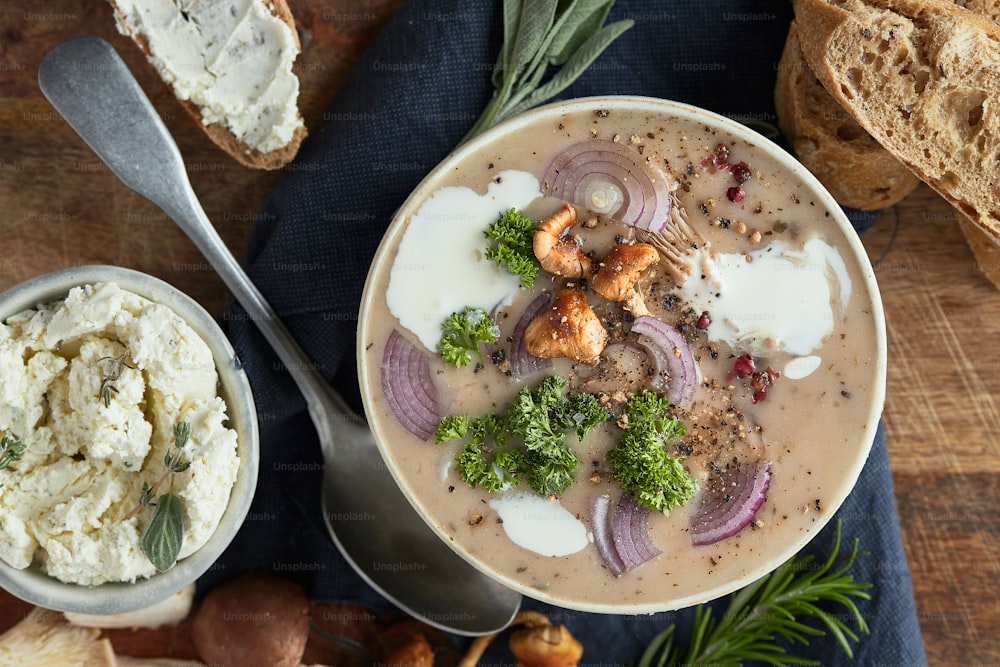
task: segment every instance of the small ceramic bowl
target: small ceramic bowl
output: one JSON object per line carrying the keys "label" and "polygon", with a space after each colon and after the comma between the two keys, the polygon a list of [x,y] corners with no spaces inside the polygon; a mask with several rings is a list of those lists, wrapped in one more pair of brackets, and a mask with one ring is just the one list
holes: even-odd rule
{"label": "small ceramic bowl", "polygon": [[227,507],[214,533],[202,547],[167,571],[130,583],[113,582],[92,586],[68,584],[46,574],[37,560],[23,571],[0,561],[0,586],[13,595],[35,605],[55,610],[94,614],[116,614],[143,608],[164,600],[189,585],[210,568],[230,543],[243,523],[254,494],[258,472],[259,452],[258,422],[250,386],[244,371],[238,368],[234,350],[216,321],[194,300],[162,280],[134,270],[114,266],[90,265],[57,271],[32,278],[0,294],[0,321],[5,321],[14,314],[64,298],[73,287],[102,282],[115,283],[121,288],[168,307],[181,316],[208,345],[212,352],[219,378],[219,394],[227,403],[228,426],[236,431],[239,468]]}

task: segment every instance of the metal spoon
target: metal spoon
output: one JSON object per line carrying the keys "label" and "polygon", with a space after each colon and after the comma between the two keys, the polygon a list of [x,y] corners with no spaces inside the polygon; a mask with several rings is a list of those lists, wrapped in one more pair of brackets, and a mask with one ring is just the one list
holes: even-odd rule
{"label": "metal spoon", "polygon": [[323,513],[333,541],[358,574],[380,593],[405,611],[436,627],[464,635],[490,634],[506,627],[520,607],[521,595],[491,580],[459,556],[426,525],[399,490],[383,462],[369,428],[325,382],[216,233],[191,188],[179,150],[159,116],[115,50],[99,37],[83,36],[59,44],[46,55],[39,69],[39,84],[44,95],[94,151],[126,185],[161,208],[191,238],[253,320],[284,363],[305,398],[321,443],[325,462]]}

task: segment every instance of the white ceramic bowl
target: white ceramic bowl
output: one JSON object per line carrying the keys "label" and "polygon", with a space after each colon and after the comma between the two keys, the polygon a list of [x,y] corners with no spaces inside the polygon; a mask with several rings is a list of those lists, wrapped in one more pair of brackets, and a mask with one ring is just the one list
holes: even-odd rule
{"label": "white ceramic bowl", "polygon": [[92,265],[65,269],[32,278],[0,294],[0,322],[21,311],[65,297],[72,287],[100,282],[112,282],[124,289],[171,308],[195,330],[211,349],[218,372],[220,395],[227,403],[228,425],[237,432],[239,469],[227,508],[215,532],[202,547],[169,570],[132,583],[106,583],[94,586],[84,586],[64,583],[46,574],[37,562],[21,571],[0,561],[0,585],[10,593],[30,603],[54,610],[96,614],[116,614],[143,608],[164,600],[193,582],[210,567],[228,546],[243,523],[254,494],[258,472],[259,450],[258,423],[250,386],[244,371],[237,367],[235,352],[218,324],[197,302],[162,280],[134,270],[114,266]]}
{"label": "white ceramic bowl", "polygon": [[[815,177],[782,148],[734,120],[688,105],[651,98],[614,96],[555,103],[524,114],[499,125],[456,150],[428,174],[396,214],[373,263],[361,308],[358,342],[359,373],[368,417],[385,462],[406,496],[429,525],[460,554],[496,580],[528,596],[565,607],[600,613],[645,613],[679,608],[718,598],[762,577],[796,553],[827,523],[855,485],[870,450],[884,403],[886,363],[885,323],[878,288],[864,248],[843,211]],[[732,141],[738,151],[759,151],[763,162],[805,194],[804,207],[829,214],[817,222],[842,245],[844,260],[858,275],[853,292],[862,295],[865,343],[866,385],[852,430],[836,436],[843,449],[840,461],[824,470],[823,453],[800,448],[788,457],[798,465],[818,466],[817,476],[810,481],[817,495],[797,494],[796,505],[778,497],[784,509],[771,519],[780,524],[782,514],[805,513],[805,518],[794,517],[775,532],[746,530],[743,551],[710,550],[688,557],[666,552],[659,567],[671,576],[650,592],[651,583],[636,569],[629,590],[645,589],[633,599],[608,603],[587,592],[596,587],[564,585],[557,590],[547,584],[557,578],[573,580],[571,571],[546,572],[543,586],[517,575],[518,569],[488,553],[480,553],[465,532],[461,510],[441,509],[447,502],[438,501],[438,510],[429,510],[425,488],[439,483],[441,463],[428,458],[415,461],[393,444],[402,438],[379,388],[379,360],[375,352],[385,332],[371,323],[387,312],[385,285],[374,277],[385,273],[413,216],[427,197],[474,164],[477,176],[462,183],[481,192],[493,176],[480,176],[485,167],[494,175],[505,169],[531,170],[540,181],[551,155],[539,144],[544,140],[569,141],[561,120],[583,113],[590,119],[630,115],[647,119],[649,132],[623,133],[615,140],[636,145],[678,123],[690,123],[688,132],[710,152],[716,141]],[[726,552],[713,576],[700,585],[684,580],[692,566],[707,569],[718,564],[708,555]],[[520,142],[538,152],[538,165],[528,166],[530,158],[504,151]],[[611,121],[589,120],[573,127],[600,126],[601,138],[610,138]],[[448,258],[427,256],[417,263],[408,255],[408,265],[438,265]],[[768,499],[781,493],[774,480],[788,481],[788,474],[776,472]],[[489,496],[471,501],[487,515]],[[822,509],[811,510],[807,504],[822,495]],[[407,442],[406,447],[437,447],[431,442]],[[450,490],[455,503],[471,500]],[[500,523],[489,516],[483,524]],[[684,167],[683,163],[671,165],[674,170]],[[753,222],[750,209],[744,219]],[[547,134],[536,131],[541,124]]]}

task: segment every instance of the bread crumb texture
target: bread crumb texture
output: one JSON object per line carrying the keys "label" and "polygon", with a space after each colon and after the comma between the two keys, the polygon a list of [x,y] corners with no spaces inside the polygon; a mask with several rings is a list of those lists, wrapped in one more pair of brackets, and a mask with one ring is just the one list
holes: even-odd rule
{"label": "bread crumb texture", "polygon": [[1000,158],[1000,121],[997,111],[1000,77],[1000,29],[990,20],[943,0],[796,0],[796,17],[804,56],[827,90],[856,118],[861,126],[962,212],[995,235],[1000,235],[1000,200],[996,180]]}
{"label": "bread crumb texture", "polygon": [[918,185],[919,179],[871,136],[826,90],[803,59],[796,25],[792,22],[778,69],[775,90],[775,101],[780,129],[789,142],[795,155],[823,184],[840,204],[864,210],[875,210],[889,207],[900,201]]}

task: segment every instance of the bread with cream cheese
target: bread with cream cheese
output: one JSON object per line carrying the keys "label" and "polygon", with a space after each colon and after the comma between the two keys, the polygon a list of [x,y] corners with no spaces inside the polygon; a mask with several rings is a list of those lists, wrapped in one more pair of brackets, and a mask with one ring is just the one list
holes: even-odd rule
{"label": "bread with cream cheese", "polygon": [[222,3],[205,0],[111,0],[119,32],[131,38],[175,94],[183,108],[191,114],[214,143],[244,166],[261,169],[278,169],[293,159],[307,133],[297,106],[299,81],[291,66],[301,49],[293,15],[284,0],[244,0]]}

